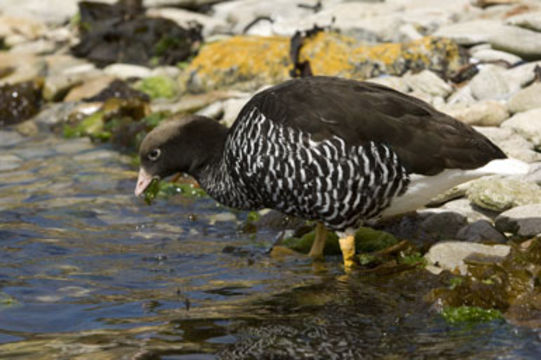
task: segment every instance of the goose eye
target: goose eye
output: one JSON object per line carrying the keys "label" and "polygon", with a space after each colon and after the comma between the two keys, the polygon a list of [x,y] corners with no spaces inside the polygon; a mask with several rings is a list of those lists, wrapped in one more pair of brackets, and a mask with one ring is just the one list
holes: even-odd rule
{"label": "goose eye", "polygon": [[156,161],[159,157],[161,154],[161,150],[157,148],[157,149],[152,150],[148,155],[148,159],[152,161]]}

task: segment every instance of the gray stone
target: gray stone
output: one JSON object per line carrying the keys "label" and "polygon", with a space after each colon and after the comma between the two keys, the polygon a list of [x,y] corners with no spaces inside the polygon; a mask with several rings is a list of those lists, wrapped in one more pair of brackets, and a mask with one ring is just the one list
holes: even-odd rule
{"label": "gray stone", "polygon": [[429,70],[424,70],[416,74],[408,74],[404,76],[404,80],[409,87],[415,91],[419,91],[427,94],[434,97],[437,96],[443,97],[447,97],[452,91],[452,87],[433,72]]}
{"label": "gray stone", "polygon": [[504,153],[510,157],[530,163],[537,161],[541,161],[541,153],[534,151],[534,145],[518,134],[511,128],[491,127],[475,127],[476,130],[486,136],[504,151]]}
{"label": "gray stone", "polygon": [[511,248],[507,245],[487,245],[474,243],[450,241],[438,243],[432,246],[425,256],[428,263],[427,270],[433,273],[438,274],[445,270],[464,275],[468,274],[468,268],[464,261],[468,257],[479,254],[485,257],[489,257],[495,260],[505,258],[509,253]]}
{"label": "gray stone", "polygon": [[520,14],[507,18],[505,21],[506,24],[513,25],[533,30],[537,31],[541,31],[541,11],[531,11],[526,13]]}
{"label": "gray stone", "polygon": [[[76,1],[70,0],[49,0],[45,1],[41,0],[2,0],[0,3],[0,12],[2,12],[6,15],[32,19],[46,23],[60,24],[64,23],[72,17],[78,10]],[[106,0],[103,2],[115,2],[112,0]]]}
{"label": "gray stone", "polygon": [[506,52],[497,50],[489,49],[481,49],[475,52],[471,51],[473,59],[481,62],[503,61],[511,65],[513,65],[523,60],[519,56]]}
{"label": "gray stone", "polygon": [[536,82],[531,85],[519,91],[511,97],[508,103],[508,108],[510,112],[515,113],[523,112],[529,110],[537,108],[541,108],[541,82]]}
{"label": "gray stone", "polygon": [[476,180],[471,183],[466,192],[469,200],[477,206],[492,211],[501,212],[513,207],[523,205],[541,202],[541,188],[537,184],[516,179],[508,178],[488,177]]}
{"label": "gray stone", "polygon": [[[481,220],[486,220],[488,221],[492,219],[486,214],[482,212],[483,210],[477,207],[474,207],[470,201],[466,198],[461,198],[449,201],[442,205],[439,210],[443,212],[449,211],[453,212],[458,213],[467,218],[468,222],[475,222]],[[467,189],[467,183],[462,188],[458,187],[458,191],[465,193]]]}
{"label": "gray stone", "polygon": [[448,105],[439,110],[465,123],[470,125],[487,126],[499,126],[503,121],[507,119],[509,115],[505,106],[500,102],[493,100],[485,100],[476,103],[468,104],[462,104]]}
{"label": "gray stone", "polygon": [[541,108],[537,108],[516,114],[509,119],[502,123],[502,128],[510,128],[522,136],[529,141],[533,143],[536,148],[541,148]]}
{"label": "gray stone", "polygon": [[165,18],[169,19],[175,22],[180,26],[186,28],[193,22],[197,22],[203,26],[202,32],[205,39],[208,35],[227,32],[229,25],[222,19],[182,9],[174,8],[151,8],[146,11],[147,16]]}
{"label": "gray stone", "polygon": [[15,169],[22,165],[22,159],[12,154],[0,154],[0,171],[6,171]]}
{"label": "gray stone", "polygon": [[512,92],[516,92],[526,85],[530,83],[534,80],[535,76],[534,70],[536,66],[541,66],[541,61],[532,62],[526,63],[522,65],[514,67],[505,71],[504,76],[507,83]]}
{"label": "gray stone", "polygon": [[438,238],[442,240],[446,240],[455,238],[458,231],[468,223],[466,217],[461,214],[449,211],[431,211],[429,210],[422,214],[427,217],[419,224],[420,229],[424,232],[437,235]]}
{"label": "gray stone", "polygon": [[524,237],[532,237],[541,234],[541,203],[533,204],[516,207],[504,212],[497,217],[495,221],[496,228],[500,231],[515,234]]}
{"label": "gray stone", "polygon": [[478,74],[474,76],[470,83],[472,94],[477,100],[492,99],[502,99],[508,96],[511,90],[508,85],[504,76],[505,70],[504,68],[494,65],[483,65]]}
{"label": "gray stone", "polygon": [[37,135],[39,131],[39,129],[37,125],[34,120],[30,119],[32,120],[27,120],[18,124],[17,124],[15,128],[18,133],[24,136],[29,137]]}
{"label": "gray stone", "polygon": [[456,91],[452,94],[451,94],[447,100],[447,104],[449,105],[460,104],[469,104],[476,103],[477,101],[473,96],[472,94],[471,87],[467,84]]}
{"label": "gray stone", "polygon": [[493,30],[502,26],[500,22],[496,20],[474,20],[470,21],[457,23],[441,26],[434,34],[434,35],[453,39],[463,45],[472,45],[489,42],[491,36],[495,31]]}
{"label": "gray stone", "polygon": [[507,239],[504,235],[494,228],[494,227],[489,221],[485,220],[479,220],[465,226],[459,230],[456,236],[456,239],[471,242],[478,242],[501,243],[506,243]]}
{"label": "gray stone", "polygon": [[23,136],[14,131],[10,131],[0,130],[0,148],[5,148],[13,146],[18,144],[25,140]]}

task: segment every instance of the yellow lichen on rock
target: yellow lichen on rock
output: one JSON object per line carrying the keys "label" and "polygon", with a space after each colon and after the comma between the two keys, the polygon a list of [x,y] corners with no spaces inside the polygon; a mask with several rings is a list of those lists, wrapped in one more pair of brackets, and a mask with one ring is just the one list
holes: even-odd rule
{"label": "yellow lichen on rock", "polygon": [[[303,40],[299,55],[299,62],[308,61],[313,74],[345,77],[361,80],[378,76],[383,74],[402,75],[408,70],[419,71],[423,69],[429,69],[445,76],[451,75],[467,63],[467,57],[453,40],[433,37],[425,37],[409,43],[388,43],[376,45],[363,44],[352,38],[335,32],[319,32]],[[235,36],[228,39],[208,44],[203,48],[187,69],[184,80],[190,93],[225,87],[233,87],[244,90],[254,90],[266,84],[275,84],[290,78],[289,72],[294,68],[290,58],[290,39],[286,37]]]}
{"label": "yellow lichen on rock", "polygon": [[235,36],[228,39],[211,43],[203,47],[197,56],[186,70],[190,75],[188,88],[193,91],[202,91],[212,88],[217,88],[235,84],[237,88],[247,87],[252,88],[289,79],[288,71],[290,66],[289,55],[289,38],[283,37]]}

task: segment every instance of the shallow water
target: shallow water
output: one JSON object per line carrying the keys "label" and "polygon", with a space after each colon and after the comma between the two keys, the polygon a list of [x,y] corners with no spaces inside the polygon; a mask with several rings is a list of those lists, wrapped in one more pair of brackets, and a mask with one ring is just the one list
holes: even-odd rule
{"label": "shallow water", "polygon": [[303,257],[272,258],[266,253],[277,233],[263,229],[255,235],[238,231],[246,214],[225,209],[209,199],[190,199],[180,195],[148,206],[132,195],[136,175],[129,158],[105,146],[94,146],[84,139],[65,140],[50,136],[25,140],[13,133],[1,131],[0,141],[0,359],[234,359],[244,358],[397,359],[538,359],[541,353],[541,343],[535,331],[516,327],[502,321],[473,325],[448,325],[423,297],[435,279],[418,270],[388,276],[361,274],[343,275],[338,258],[329,258],[326,263],[313,265]]}

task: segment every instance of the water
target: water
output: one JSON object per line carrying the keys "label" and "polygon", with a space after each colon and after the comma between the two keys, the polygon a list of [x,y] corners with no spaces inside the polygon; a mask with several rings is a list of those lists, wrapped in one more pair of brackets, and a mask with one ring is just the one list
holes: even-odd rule
{"label": "water", "polygon": [[326,263],[313,265],[303,257],[272,258],[265,253],[277,233],[264,228],[255,235],[239,232],[245,214],[220,207],[210,199],[192,199],[180,196],[148,206],[132,195],[136,174],[129,158],[105,146],[94,146],[84,139],[66,140],[44,135],[40,138],[24,139],[6,131],[0,133],[0,358],[11,359],[286,359],[293,358],[348,359],[403,359],[538,359],[541,353],[541,344],[535,331],[512,326],[503,321],[473,325],[447,325],[423,296],[440,281],[418,269],[389,275],[361,274],[343,275],[339,258],[329,258]]}

